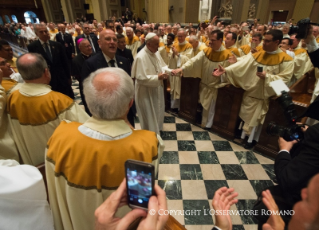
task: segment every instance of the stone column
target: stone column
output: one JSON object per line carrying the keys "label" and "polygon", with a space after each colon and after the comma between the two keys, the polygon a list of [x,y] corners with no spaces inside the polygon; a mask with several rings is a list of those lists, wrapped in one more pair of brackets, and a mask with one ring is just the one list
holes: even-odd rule
{"label": "stone column", "polygon": [[108,12],[106,6],[106,1],[94,0],[92,0],[92,5],[94,17],[98,22],[108,19]]}
{"label": "stone column", "polygon": [[[314,4],[314,0],[309,0],[305,1],[301,0],[296,0],[296,2],[292,18],[294,19],[294,22],[297,22],[302,19],[310,16],[311,11]],[[289,20],[288,18],[287,20]]]}
{"label": "stone column", "polygon": [[233,12],[232,19],[232,23],[239,23],[248,19],[248,13],[250,4],[250,0],[234,0],[236,1],[232,1]]}
{"label": "stone column", "polygon": [[258,4],[256,16],[257,19],[260,19],[259,23],[264,24],[264,23],[268,23],[269,15],[266,13],[270,12],[268,11],[269,7],[269,0],[258,0]]}
{"label": "stone column", "polygon": [[212,2],[212,0],[201,0],[200,3],[200,10],[199,8],[200,13],[199,17],[199,21],[204,22],[202,21],[209,20],[211,18]]}
{"label": "stone column", "polygon": [[65,20],[67,22],[74,22],[75,18],[74,12],[73,8],[74,10],[74,4],[73,0],[61,0],[62,9],[64,14]]}
{"label": "stone column", "polygon": [[45,0],[41,0],[43,8],[45,14],[46,22],[50,22],[55,20],[53,20],[52,10],[51,12],[50,2]]}
{"label": "stone column", "polygon": [[47,22],[62,22],[63,20],[61,6],[60,0],[51,0],[49,1],[45,0],[41,0],[45,15]]}

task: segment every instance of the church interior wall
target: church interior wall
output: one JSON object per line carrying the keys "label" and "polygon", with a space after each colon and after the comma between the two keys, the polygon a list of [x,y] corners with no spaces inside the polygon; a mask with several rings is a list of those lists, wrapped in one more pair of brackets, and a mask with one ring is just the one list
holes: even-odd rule
{"label": "church interior wall", "polygon": [[319,23],[319,0],[315,0],[315,2],[314,2],[312,10],[310,14],[310,18],[313,22],[318,23]]}
{"label": "church interior wall", "polygon": [[[267,12],[267,16],[269,16],[272,11],[277,11],[281,10],[288,11],[287,21],[292,18],[296,3],[296,0],[280,0],[282,1],[274,0],[270,0],[269,3],[269,7]],[[268,23],[267,21],[266,23]]]}
{"label": "church interior wall", "polygon": [[24,0],[26,1],[18,0],[14,1],[0,0],[0,14],[2,17],[4,23],[5,21],[4,15],[8,15],[9,17],[12,22],[11,15],[15,15],[17,18],[18,22],[25,22],[24,13],[27,11],[31,11],[35,13],[38,17],[40,21],[46,21],[46,19],[42,5],[41,1],[39,0],[36,1],[37,5],[37,8],[35,5],[35,1],[33,0]]}
{"label": "church interior wall", "polygon": [[292,18],[293,18],[295,22],[297,22],[303,18],[309,17],[314,3],[314,0],[306,0],[308,1],[301,0],[297,0],[296,3]]}
{"label": "church interior wall", "polygon": [[192,22],[193,23],[197,23],[198,21],[199,8],[199,4],[200,0],[186,0],[185,18],[185,22],[188,23]]}
{"label": "church interior wall", "polygon": [[185,22],[185,16],[186,4],[186,0],[169,0],[169,9],[172,5],[174,9],[174,10],[170,12],[169,17],[169,22],[172,23],[180,22],[181,23]]}
{"label": "church interior wall", "polygon": [[160,22],[167,23],[169,20],[169,0],[147,0],[147,3],[144,4],[149,8],[147,8],[148,18],[148,22]]}

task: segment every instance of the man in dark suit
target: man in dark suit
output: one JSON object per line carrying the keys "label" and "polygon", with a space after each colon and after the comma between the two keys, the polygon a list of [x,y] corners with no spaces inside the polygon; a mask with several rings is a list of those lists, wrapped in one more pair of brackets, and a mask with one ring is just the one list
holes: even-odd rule
{"label": "man in dark suit", "polygon": [[71,66],[72,57],[73,59],[75,55],[75,51],[73,39],[71,35],[65,32],[65,25],[63,24],[61,24],[58,26],[60,31],[56,35],[56,41],[60,43],[61,45],[65,47],[65,49],[66,55],[69,61],[69,62]]}
{"label": "man in dark suit", "polygon": [[83,104],[87,113],[89,114],[89,110],[87,109],[87,105],[84,97],[83,90],[83,84],[81,75],[82,71],[82,68],[85,61],[86,60],[92,56],[92,48],[88,40],[86,39],[84,39],[79,42],[79,46],[80,52],[76,57],[72,59],[72,76],[74,76],[79,82],[79,88],[82,101]]}
{"label": "man in dark suit", "polygon": [[[82,82],[93,72],[101,68],[110,67],[114,67],[123,69],[128,75],[131,75],[131,68],[129,60],[120,56],[116,55],[117,47],[117,38],[114,32],[109,29],[101,31],[100,36],[99,44],[102,51],[98,53],[84,62],[82,69]],[[136,109],[134,103],[132,107],[131,107],[127,116],[129,122],[134,128],[134,118],[136,113]],[[87,107],[85,111],[90,111]]]}
{"label": "man in dark suit", "polygon": [[125,36],[121,34],[117,34],[118,44],[116,55],[118,55],[126,58],[130,61],[131,67],[134,60],[131,50],[126,48]]}
{"label": "man in dark suit", "polygon": [[[302,199],[302,190],[307,187],[309,180],[315,175],[319,173],[319,123],[312,126],[303,128],[302,129],[304,133],[304,138],[299,141],[287,141],[280,137],[278,141],[280,151],[276,157],[274,167],[278,185],[267,188],[269,189],[277,204],[279,209],[283,212],[286,210],[292,210],[292,206]],[[267,222],[268,216],[266,215],[255,216],[259,221],[258,225],[260,230],[263,223]],[[261,202],[261,194],[258,201],[260,202],[255,205],[254,209],[260,211],[267,208]],[[292,216],[290,215],[281,215],[282,218],[287,225]],[[319,100],[311,106],[316,109],[317,117],[319,117],[319,113],[318,108],[319,104]]]}
{"label": "man in dark suit", "polygon": [[77,49],[77,53],[81,52],[80,51],[79,48],[77,44],[77,41],[81,38],[87,38],[90,43],[92,47],[93,53],[96,53],[100,51],[99,45],[98,43],[98,39],[96,35],[91,33],[91,28],[90,28],[88,23],[84,23],[82,29],[83,27],[83,34],[79,35],[75,38],[76,47]]}
{"label": "man in dark suit", "polygon": [[49,40],[50,38],[49,33],[45,24],[39,24],[35,26],[35,30],[36,34],[39,38],[39,40],[37,40],[28,45],[29,52],[33,53],[37,53],[43,56],[46,61],[49,68],[50,68],[51,78],[50,85],[54,91],[60,92],[68,96],[74,100],[74,94],[71,85],[71,79],[70,70],[68,64],[68,60],[65,53],[64,48],[60,43]]}

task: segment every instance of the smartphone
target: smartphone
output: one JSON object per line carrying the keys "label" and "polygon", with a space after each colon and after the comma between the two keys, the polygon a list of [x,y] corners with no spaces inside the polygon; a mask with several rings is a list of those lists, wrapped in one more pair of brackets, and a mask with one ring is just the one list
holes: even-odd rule
{"label": "smartphone", "polygon": [[128,204],[132,209],[137,208],[143,209],[147,211],[148,209],[148,205],[150,197],[155,194],[154,190],[155,176],[154,169],[154,165],[140,161],[132,160],[127,160],[125,163],[125,170],[127,190],[127,196]]}
{"label": "smartphone", "polygon": [[261,66],[257,66],[257,72],[263,72],[263,67]]}
{"label": "smartphone", "polygon": [[256,43],[255,42],[251,42],[251,48],[254,49],[256,48]]}

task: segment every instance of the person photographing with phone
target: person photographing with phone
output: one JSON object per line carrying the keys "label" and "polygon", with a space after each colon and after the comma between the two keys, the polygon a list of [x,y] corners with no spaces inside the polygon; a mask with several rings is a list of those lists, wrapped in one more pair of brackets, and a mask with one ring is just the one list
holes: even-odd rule
{"label": "person photographing with phone", "polygon": [[[134,130],[130,125],[126,117],[133,103],[134,89],[133,81],[125,71],[119,68],[108,67],[97,70],[88,76],[83,83],[83,87],[88,107],[93,115],[83,124],[75,122],[69,122],[63,121],[53,134],[47,144],[46,157],[46,171],[50,203],[52,210],[56,230],[71,229],[81,230],[94,229],[94,211],[118,187],[125,176],[124,162],[129,159],[138,160],[152,164],[154,168],[154,176],[158,170],[158,166],[164,147],[162,139],[154,132],[143,130]],[[130,211],[128,205],[119,209],[116,216],[121,217]]]}

